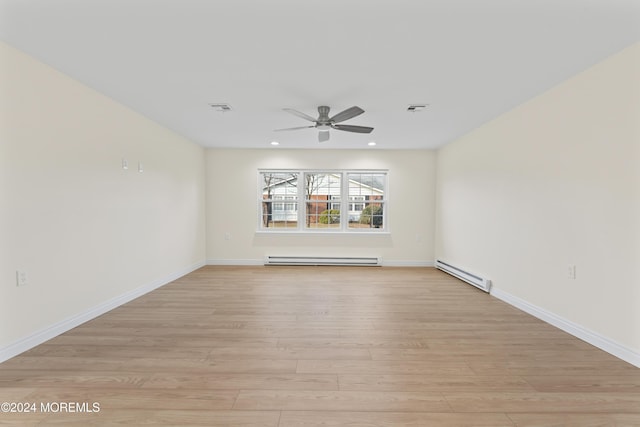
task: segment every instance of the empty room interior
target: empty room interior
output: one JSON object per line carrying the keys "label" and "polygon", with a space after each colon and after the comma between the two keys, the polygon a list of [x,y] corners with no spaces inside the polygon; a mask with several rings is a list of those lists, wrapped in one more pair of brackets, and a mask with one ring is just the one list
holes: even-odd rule
{"label": "empty room interior", "polygon": [[0,402],[0,423],[23,425],[93,425],[134,424],[250,426],[640,426],[640,3],[630,0],[482,1],[225,1],[0,0]]}

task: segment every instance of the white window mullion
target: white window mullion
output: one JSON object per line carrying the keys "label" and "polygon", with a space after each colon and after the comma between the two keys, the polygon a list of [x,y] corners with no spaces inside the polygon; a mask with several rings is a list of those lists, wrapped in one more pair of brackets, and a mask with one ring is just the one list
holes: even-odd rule
{"label": "white window mullion", "polygon": [[298,213],[297,217],[298,219],[297,230],[302,230],[305,228],[306,212],[306,204],[305,183],[306,179],[304,171],[298,171],[299,177],[297,184],[298,208]]}
{"label": "white window mullion", "polygon": [[341,224],[341,231],[345,232],[348,231],[349,211],[349,199],[348,194],[349,186],[348,175],[344,170],[341,174],[341,208],[340,212]]}

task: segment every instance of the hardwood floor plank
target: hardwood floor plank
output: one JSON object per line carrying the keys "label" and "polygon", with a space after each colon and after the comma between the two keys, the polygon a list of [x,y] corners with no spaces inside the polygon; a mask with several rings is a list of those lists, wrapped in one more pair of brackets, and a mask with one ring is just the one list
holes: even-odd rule
{"label": "hardwood floor plank", "polygon": [[311,338],[307,337],[293,338],[279,338],[276,345],[279,347],[297,347],[344,348],[359,348],[364,349],[387,348],[399,349],[418,348],[428,348],[427,340],[417,340],[402,338],[387,337],[377,338],[362,338],[357,336],[348,338],[343,337],[325,338]]}
{"label": "hardwood floor plank", "polygon": [[619,427],[635,427],[640,426],[640,414],[585,414],[567,413],[551,414],[529,413],[511,413],[507,416],[519,427]]}
{"label": "hardwood floor plank", "polygon": [[473,371],[464,362],[448,362],[432,363],[429,361],[399,361],[395,360],[391,361],[355,360],[299,360],[297,370],[298,373],[333,374],[368,374],[372,375],[381,374],[415,374],[438,375],[459,375],[463,376],[474,375]]}
{"label": "hardwood floor plank", "polygon": [[79,426],[92,426],[119,425],[126,426],[159,425],[178,426],[182,427],[195,426],[248,427],[278,427],[280,411],[237,411],[199,410],[160,410],[121,409],[117,411],[103,410],[96,414],[76,414],[72,417],[59,415],[50,415],[44,419],[44,425]]}
{"label": "hardwood floor plank", "polygon": [[524,376],[523,379],[533,387],[536,391],[545,392],[571,392],[588,393],[592,392],[599,393],[605,392],[624,393],[640,393],[640,370],[633,372],[629,372],[624,375],[584,375],[576,376],[562,375],[552,376],[548,375]]}
{"label": "hardwood floor plank", "polygon": [[573,338],[558,338],[554,339],[549,337],[535,338],[530,336],[526,338],[516,339],[503,339],[495,338],[489,341],[481,338],[474,337],[459,339],[437,339],[433,337],[428,341],[428,348],[435,350],[464,351],[471,349],[483,349],[487,351],[493,351],[526,352],[539,349],[544,349],[549,341],[553,340],[553,346],[554,350],[562,352],[566,350],[585,350],[593,353],[594,347],[586,342]]}
{"label": "hardwood floor plank", "polygon": [[39,425],[43,425],[43,421],[47,418],[48,414],[42,413],[4,413],[0,415],[0,425],[7,425],[25,427],[34,427]]}
{"label": "hardwood floor plank", "polygon": [[480,359],[509,362],[514,363],[520,362],[545,363],[551,364],[555,362],[561,362],[565,359],[577,362],[595,363],[610,360],[611,355],[594,355],[592,351],[567,349],[562,351],[533,349],[528,350],[514,349],[503,350],[492,348],[484,348],[480,347],[454,350],[445,348],[435,349],[430,348],[424,349],[370,349],[372,360],[445,360],[456,360],[473,362]]}
{"label": "hardwood floor plank", "polygon": [[[115,326],[107,327],[75,330],[66,333],[81,336],[99,336],[103,334],[107,336],[114,334],[129,335],[137,337],[152,337],[183,336],[198,337],[205,336],[212,340],[241,339],[256,338],[254,339],[314,337],[320,338],[325,337],[340,337],[343,331],[339,327],[327,328],[329,327],[313,328],[296,324],[292,326],[272,325],[268,327],[264,324],[255,325],[255,327],[250,327],[245,324],[232,324],[211,328],[202,327],[194,328],[168,327],[160,328],[149,325],[142,327],[119,327]],[[395,331],[385,332],[385,335],[395,335]],[[373,328],[366,333],[375,333]],[[352,333],[360,334],[360,330]],[[417,335],[408,332],[407,335]]]}
{"label": "hardwood floor plank", "polygon": [[129,389],[125,390],[92,388],[57,387],[55,388],[42,388],[29,395],[24,399],[34,402],[98,402],[100,407],[100,412],[114,412],[122,409],[163,410],[231,410],[238,394],[237,390],[176,389]]}
{"label": "hardwood floor plank", "polygon": [[[56,345],[44,344],[29,351],[28,356],[47,356],[71,358],[91,358],[96,357],[103,358],[114,357],[119,358],[144,357],[149,355],[149,349],[143,348],[124,346],[85,345],[81,346],[62,346]],[[197,347],[184,348],[168,347],[157,348],[157,351],[162,353],[163,358],[189,359],[200,358],[206,358],[211,350],[207,348]]]}
{"label": "hardwood floor plank", "polygon": [[297,360],[290,359],[270,360],[272,359],[249,360],[213,360],[207,359],[203,360],[175,359],[172,358],[164,359],[159,354],[154,357],[133,359],[127,362],[122,368],[138,371],[147,371],[156,372],[164,370],[175,372],[198,372],[202,374],[227,373],[278,374],[287,373],[296,374]]}
{"label": "hardwood floor plank", "polygon": [[242,390],[238,395],[234,408],[240,410],[258,410],[273,409],[295,411],[383,411],[451,412],[450,407],[442,396],[438,394],[403,392],[361,392],[339,391],[304,391],[252,390],[246,391]]}
{"label": "hardwood floor plank", "polygon": [[286,348],[282,347],[276,348],[241,348],[229,347],[227,348],[219,348],[212,350],[209,354],[209,358],[213,360],[226,360],[265,359],[278,360],[283,359],[302,360],[306,359],[355,360],[371,360],[371,356],[368,350],[364,349],[351,349],[329,348]]}
{"label": "hardwood floor plank", "polygon": [[459,427],[512,427],[516,425],[504,414],[473,414],[439,413],[401,412],[344,412],[322,411],[282,411],[279,427],[341,427],[345,426],[362,427],[413,427],[436,426]]}
{"label": "hardwood floor plank", "polygon": [[627,393],[553,393],[531,392],[512,392],[508,393],[487,393],[479,394],[459,393],[455,394],[443,393],[446,399],[455,412],[531,412],[538,413],[561,412],[592,413],[629,413],[640,414],[640,395]]}
{"label": "hardwood floor plank", "polygon": [[338,390],[338,380],[336,375],[280,374],[212,374],[204,375],[196,373],[190,375],[166,373],[155,374],[142,385],[143,389],[150,388],[157,389],[190,388],[213,390],[223,390],[227,389],[234,390],[246,389],[255,390],[329,390],[334,391]]}
{"label": "hardwood floor plank", "polygon": [[176,334],[172,336],[146,336],[122,335],[112,335],[101,334],[99,335],[65,335],[57,337],[46,343],[50,345],[64,346],[83,345],[100,346],[98,345],[113,346],[143,347],[148,351],[150,347],[160,348],[164,348],[178,345],[190,348],[193,347],[205,347],[209,349],[220,347],[256,347],[265,348],[278,346],[279,338],[244,338],[240,337],[234,338],[229,337],[223,340],[203,334],[199,335],[187,336]]}
{"label": "hardwood floor plank", "polygon": [[110,371],[119,369],[129,359],[121,358],[104,358],[100,357],[86,358],[72,358],[45,356],[30,356],[23,353],[19,357],[15,357],[0,364],[0,373],[8,372],[10,373],[16,370],[48,370],[53,371],[57,370],[86,369],[101,371]]}
{"label": "hardwood floor plank", "polygon": [[81,370],[59,370],[55,371],[45,370],[35,370],[26,370],[0,371],[0,389],[4,387],[55,387],[61,385],[66,386],[71,385],[75,387],[93,387],[126,389],[131,388],[137,388],[150,378],[150,374],[137,372],[107,371],[90,371],[86,372]]}
{"label": "hardwood floor plank", "polygon": [[468,363],[473,372],[479,375],[509,375],[532,376],[538,375],[542,372],[548,376],[571,376],[600,375],[607,376],[636,375],[639,369],[625,362],[618,360],[605,362],[600,360],[582,361],[562,360],[562,353],[558,353],[558,359],[552,361],[546,360],[538,360],[531,358],[527,360],[504,360],[500,361],[490,360],[475,360]]}
{"label": "hardwood floor plank", "polygon": [[489,392],[525,392],[536,391],[529,383],[519,377],[513,376],[483,376],[427,375],[339,375],[338,378],[340,390],[363,391],[418,391],[444,393],[463,393],[476,392],[480,393]]}
{"label": "hardwood floor plank", "polygon": [[17,386],[2,385],[0,388],[0,402],[13,402],[24,401],[24,398],[29,395],[36,391],[36,388]]}

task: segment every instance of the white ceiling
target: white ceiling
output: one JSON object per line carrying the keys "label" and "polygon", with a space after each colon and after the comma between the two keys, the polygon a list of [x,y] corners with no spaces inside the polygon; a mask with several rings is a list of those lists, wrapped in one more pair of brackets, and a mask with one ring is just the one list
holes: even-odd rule
{"label": "white ceiling", "polygon": [[[331,0],[317,1],[283,0],[0,0],[0,39],[205,147],[265,148],[275,139],[288,148],[366,148],[368,141],[376,141],[378,149],[436,148],[466,133],[640,39],[640,0]],[[281,110],[287,106],[316,117],[318,105],[330,105],[334,114],[355,104],[367,112],[344,123],[376,127],[370,135],[331,131],[331,141],[319,145],[315,129],[275,133],[273,129],[307,125],[304,120]],[[234,111],[226,113],[214,112],[209,103],[228,102]],[[410,113],[405,110],[410,103],[429,103],[424,112]]]}

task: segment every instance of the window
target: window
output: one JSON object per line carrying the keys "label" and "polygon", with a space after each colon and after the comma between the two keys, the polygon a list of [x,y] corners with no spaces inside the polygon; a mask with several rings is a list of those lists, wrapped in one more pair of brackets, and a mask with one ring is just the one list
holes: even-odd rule
{"label": "window", "polygon": [[292,172],[263,172],[260,174],[262,188],[260,201],[261,223],[263,228],[296,228],[298,223],[298,189],[298,173]]}
{"label": "window", "polygon": [[355,171],[333,170],[326,171],[308,170],[259,170],[259,229],[265,231],[326,231],[343,232],[386,231],[386,203],[387,171]]}
{"label": "window", "polygon": [[364,203],[354,203],[350,204],[349,218],[349,228],[384,228],[384,220],[385,202],[384,191],[386,178],[386,174],[382,173],[347,173],[349,183],[348,190],[349,201],[364,201]]}
{"label": "window", "polygon": [[304,172],[305,196],[305,226],[309,229],[336,229],[340,228],[340,203],[342,174],[338,173],[326,173]]}

